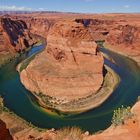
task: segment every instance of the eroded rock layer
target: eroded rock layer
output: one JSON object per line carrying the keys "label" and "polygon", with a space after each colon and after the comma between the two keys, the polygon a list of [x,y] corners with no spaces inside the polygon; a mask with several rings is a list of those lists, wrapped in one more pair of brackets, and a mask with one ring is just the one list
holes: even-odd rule
{"label": "eroded rock layer", "polygon": [[6,16],[2,16],[1,18],[0,16],[0,65],[6,62],[6,60],[10,59],[15,56],[16,53],[19,53],[26,50],[29,46],[33,45],[36,41],[34,38],[34,37],[27,28],[27,26],[25,22],[21,20],[16,19],[16,20]]}
{"label": "eroded rock layer", "polygon": [[48,100],[43,99],[46,98],[43,95],[49,96],[51,99],[51,103],[56,102],[59,104],[62,104],[71,101],[80,99],[95,93],[100,88],[103,81],[103,76],[102,72],[103,66],[103,58],[101,54],[97,52],[97,46],[89,30],[83,24],[73,21],[59,21],[53,26],[49,32],[47,39],[47,47],[45,51],[36,57],[25,70],[22,71],[20,75],[21,76],[21,80],[25,87],[34,93],[34,92],[39,96],[43,96],[44,98],[42,99],[46,104]]}

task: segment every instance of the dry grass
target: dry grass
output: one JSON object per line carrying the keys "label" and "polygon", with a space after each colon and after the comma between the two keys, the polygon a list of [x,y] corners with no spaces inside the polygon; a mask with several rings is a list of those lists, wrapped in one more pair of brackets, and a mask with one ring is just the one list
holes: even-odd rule
{"label": "dry grass", "polygon": [[83,135],[81,129],[77,127],[72,127],[70,128],[69,126],[68,128],[64,128],[60,130],[58,134],[56,136],[56,140],[83,140]]}

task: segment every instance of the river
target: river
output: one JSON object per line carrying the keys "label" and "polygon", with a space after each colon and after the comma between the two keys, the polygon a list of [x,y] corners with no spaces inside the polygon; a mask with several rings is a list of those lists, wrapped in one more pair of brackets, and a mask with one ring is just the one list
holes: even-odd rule
{"label": "river", "polygon": [[114,109],[116,109],[122,105],[127,106],[132,106],[136,102],[137,98],[140,94],[140,69],[136,63],[132,60],[126,57],[110,51],[104,48],[100,48],[100,52],[101,51],[107,54],[115,60],[115,64],[105,59],[104,63],[110,67],[120,76],[121,80],[119,85],[108,99],[100,106],[96,108],[81,114],[64,116],[60,115],[55,116],[48,113],[43,109],[35,102],[34,98],[30,92],[22,85],[20,81],[19,74],[16,70],[17,64],[34,53],[43,49],[44,48],[41,44],[40,46],[33,47],[30,51],[24,54],[0,68],[0,94],[4,99],[4,105],[16,114],[22,118],[30,122],[39,127],[44,128],[59,128],[69,126],[77,126],[81,128],[90,132],[96,132],[104,129],[108,127],[111,123],[112,114]]}

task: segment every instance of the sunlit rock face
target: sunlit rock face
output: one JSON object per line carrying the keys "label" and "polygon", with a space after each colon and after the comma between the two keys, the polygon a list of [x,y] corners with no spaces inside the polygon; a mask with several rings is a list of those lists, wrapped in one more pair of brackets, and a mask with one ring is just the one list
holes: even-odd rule
{"label": "sunlit rock face", "polygon": [[8,17],[1,17],[0,33],[1,43],[1,44],[3,48],[3,49],[7,49],[6,48],[13,51],[19,52],[24,50],[28,47],[32,45],[34,42],[33,38],[32,37],[32,36],[27,28],[27,26],[25,22],[21,20],[16,19],[18,20],[16,20]]}
{"label": "sunlit rock face", "polygon": [[76,22],[72,20],[67,20],[61,21],[55,23],[53,27],[49,31],[47,39],[47,46],[45,51],[37,56],[36,57],[25,70],[20,73],[22,83],[24,84],[26,88],[33,92],[40,93],[47,96],[53,97],[61,103],[68,102],[74,100],[78,100],[79,98],[83,98],[87,96],[95,93],[100,87],[103,81],[103,76],[102,72],[103,64],[103,58],[101,54],[97,52],[97,46],[89,30],[82,24]]}

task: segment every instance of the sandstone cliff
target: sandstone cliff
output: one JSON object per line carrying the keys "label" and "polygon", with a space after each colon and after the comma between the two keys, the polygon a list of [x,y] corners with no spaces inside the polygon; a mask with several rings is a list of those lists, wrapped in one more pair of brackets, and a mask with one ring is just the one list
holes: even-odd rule
{"label": "sandstone cliff", "polygon": [[103,58],[101,54],[97,52],[97,46],[89,30],[83,24],[75,22],[76,21],[67,20],[63,21],[56,22],[50,30],[48,34],[47,41],[47,46],[46,50],[35,58],[26,69],[21,72],[20,77],[21,75],[21,80],[25,87],[34,93],[38,96],[43,96],[42,101],[46,104],[49,99],[48,105],[54,106],[57,104],[61,104],[70,102],[84,98],[92,94],[95,94],[100,87],[103,81],[103,73],[102,75],[103,67]]}
{"label": "sandstone cliff", "polygon": [[122,54],[134,59],[134,60],[140,64],[140,44],[139,46],[140,42],[140,28],[139,24],[136,24],[135,26],[135,20],[134,23],[132,22],[129,24],[126,23],[128,22],[125,22],[121,25],[117,25],[117,26],[111,29],[106,39],[106,47],[107,47],[115,51],[117,51]]}
{"label": "sandstone cliff", "polygon": [[6,62],[6,60],[10,59],[16,55],[16,53],[19,53],[26,50],[29,46],[31,46],[37,41],[34,38],[33,34],[31,34],[29,30],[28,31],[27,26],[25,22],[21,20],[16,20],[6,16],[2,16],[1,18],[0,16],[0,65]]}

